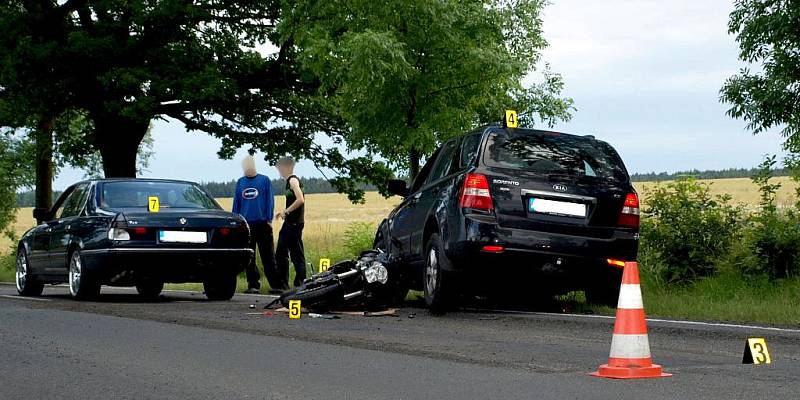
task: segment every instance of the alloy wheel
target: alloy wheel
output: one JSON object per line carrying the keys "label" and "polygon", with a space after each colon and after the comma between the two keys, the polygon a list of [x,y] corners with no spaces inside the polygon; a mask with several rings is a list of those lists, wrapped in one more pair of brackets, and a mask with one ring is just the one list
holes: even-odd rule
{"label": "alloy wheel", "polygon": [[16,284],[17,290],[21,292],[25,290],[25,288],[27,281],[27,268],[28,270],[27,259],[23,251],[21,249],[18,253],[16,265]]}
{"label": "alloy wheel", "polygon": [[438,276],[438,256],[435,247],[432,247],[429,252],[428,259],[428,264],[426,268],[426,287],[429,293],[435,293]]}
{"label": "alloy wheel", "polygon": [[70,292],[72,296],[77,296],[80,287],[82,271],[82,263],[81,258],[79,252],[76,251],[72,254],[70,262],[69,271],[69,284]]}

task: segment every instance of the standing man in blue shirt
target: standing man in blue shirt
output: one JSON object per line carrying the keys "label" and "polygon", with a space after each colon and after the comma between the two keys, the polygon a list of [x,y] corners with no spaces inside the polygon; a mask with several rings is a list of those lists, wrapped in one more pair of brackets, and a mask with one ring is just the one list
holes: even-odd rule
{"label": "standing man in blue shirt", "polygon": [[[234,195],[232,212],[242,215],[248,223],[250,230],[250,246],[255,253],[257,246],[262,262],[265,275],[270,286],[273,291],[281,291],[289,287],[277,273],[274,254],[273,243],[272,218],[274,211],[274,197],[270,179],[256,172],[255,159],[251,156],[246,156],[241,163],[245,175],[237,181],[236,190]],[[246,293],[255,294],[260,293],[260,274],[254,256],[246,269],[248,288]]]}

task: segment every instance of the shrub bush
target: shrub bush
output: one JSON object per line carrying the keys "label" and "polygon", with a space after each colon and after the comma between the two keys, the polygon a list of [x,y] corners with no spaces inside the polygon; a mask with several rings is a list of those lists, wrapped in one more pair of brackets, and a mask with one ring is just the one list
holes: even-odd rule
{"label": "shrub bush", "polygon": [[796,209],[779,210],[775,203],[775,194],[780,188],[780,184],[772,184],[773,170],[776,163],[775,156],[768,156],[760,165],[757,173],[753,178],[753,182],[758,186],[760,194],[760,210],[751,216],[749,220],[745,245],[751,247],[754,257],[750,261],[739,264],[740,269],[744,275],[751,276],[759,274],[765,275],[772,279],[786,278],[796,275],[800,270],[800,215]]}
{"label": "shrub bush", "polygon": [[688,283],[699,277],[708,276],[715,272],[716,263],[720,257],[726,255],[731,243],[741,235],[741,208],[730,204],[730,196],[711,196],[708,184],[701,184],[692,178],[684,178],[664,186],[659,186],[646,196],[644,215],[641,231],[643,258],[647,259],[657,275],[667,283]]}
{"label": "shrub bush", "polygon": [[372,249],[375,235],[376,228],[374,224],[363,222],[353,222],[348,225],[344,233],[345,243],[345,247],[350,255],[354,257],[361,253],[363,251]]}
{"label": "shrub bush", "polygon": [[16,262],[16,251],[12,251],[8,254],[0,255],[0,282],[12,282],[15,280]]}

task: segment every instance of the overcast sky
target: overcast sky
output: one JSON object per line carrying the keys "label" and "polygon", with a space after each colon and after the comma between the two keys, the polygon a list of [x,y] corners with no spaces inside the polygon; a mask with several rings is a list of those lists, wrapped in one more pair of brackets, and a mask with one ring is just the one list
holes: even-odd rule
{"label": "overcast sky", "polygon": [[[558,125],[556,130],[572,133],[591,134],[609,142],[617,148],[631,172],[670,171],[755,166],[765,153],[779,153],[781,140],[777,133],[754,136],[747,132],[743,121],[731,119],[725,115],[726,107],[718,101],[720,87],[727,77],[736,73],[743,65],[737,59],[737,48],[734,38],[727,34],[728,15],[732,9],[732,1],[716,0],[607,0],[603,1],[571,0],[555,0],[544,12],[544,31],[550,45],[543,56],[553,70],[562,74],[566,83],[566,95],[573,98],[577,109],[572,120]],[[186,133],[181,123],[157,121],[153,125],[154,151],[149,170],[144,176],[185,179],[196,181],[220,181],[234,179],[240,175],[238,159],[244,150],[233,160],[219,160],[216,155],[220,142],[200,132]],[[82,171],[64,170],[56,179],[55,188],[62,189],[83,176]],[[311,163],[300,163],[298,173],[304,176],[321,176]],[[277,178],[275,170],[259,160],[260,171]]]}

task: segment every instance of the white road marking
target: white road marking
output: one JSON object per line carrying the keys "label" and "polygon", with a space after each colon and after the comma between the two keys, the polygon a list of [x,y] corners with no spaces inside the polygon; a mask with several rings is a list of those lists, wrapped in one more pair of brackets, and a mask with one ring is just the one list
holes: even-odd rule
{"label": "white road marking", "polygon": [[51,299],[41,298],[31,297],[16,295],[0,295],[0,297],[12,299],[23,300],[41,301],[48,302],[52,301]]}
{"label": "white road marking", "polygon": [[[793,333],[800,333],[800,329],[795,329],[774,327],[753,325],[722,323],[717,323],[682,320],[675,320],[655,318],[647,318],[646,321],[651,322],[686,325],[716,327],[742,329],[760,330],[767,331]],[[591,318],[611,320],[615,319],[615,316],[587,314],[554,313],[540,312],[520,311],[502,310],[480,309],[466,309],[464,310],[481,312],[529,315],[535,315],[578,318]],[[53,301],[49,299],[25,297],[14,295],[0,295],[0,297],[16,299],[25,299],[39,301]],[[236,293],[236,296],[256,296],[275,299],[279,296],[273,295],[249,294],[240,293]],[[196,291],[178,290],[165,290],[165,292],[202,293]],[[0,282],[0,285],[13,285],[13,283],[8,283]],[[127,288],[115,287],[115,289],[128,289],[135,290],[135,288]],[[55,285],[65,287],[67,285]]]}
{"label": "white road marking", "polygon": [[[719,323],[681,320],[675,320],[655,318],[646,318],[647,322],[667,323],[683,325],[703,326],[742,329],[761,330],[768,331],[794,333],[800,333],[800,329],[795,329],[741,324]],[[564,317],[614,320],[616,316],[586,314],[553,313],[541,312],[518,311],[506,310],[497,310],[469,309],[472,311],[501,313],[510,314],[533,315]]]}

